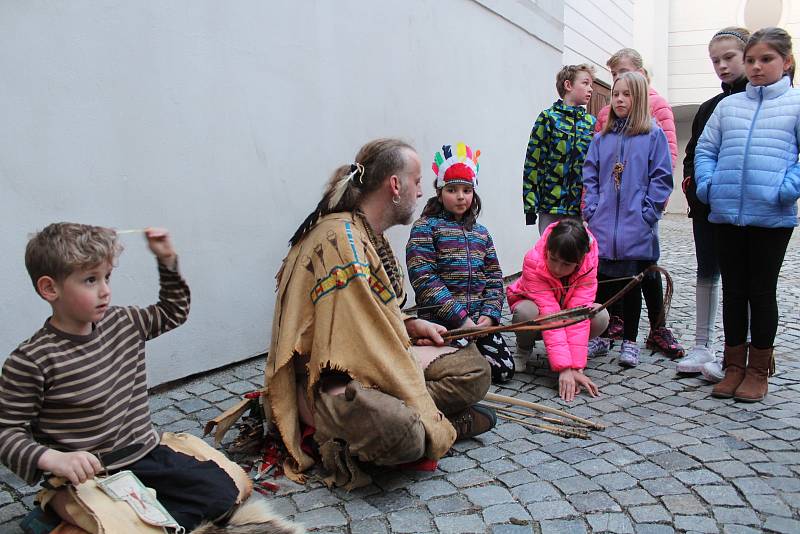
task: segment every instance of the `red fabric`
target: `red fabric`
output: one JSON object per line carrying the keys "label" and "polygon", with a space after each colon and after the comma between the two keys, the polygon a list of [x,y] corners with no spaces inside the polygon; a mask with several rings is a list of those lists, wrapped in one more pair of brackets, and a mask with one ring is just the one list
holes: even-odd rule
{"label": "red fabric", "polygon": [[445,184],[450,181],[456,180],[465,181],[472,183],[475,175],[474,171],[466,164],[459,162],[449,167],[446,171],[443,180]]}
{"label": "red fabric", "polygon": [[436,470],[438,466],[438,461],[425,458],[416,461],[403,464],[396,466],[398,469],[418,471],[429,471],[431,472]]}
{"label": "red fabric", "polygon": [[[668,102],[653,88],[649,86],[649,103],[651,114],[655,119],[657,124],[661,127],[665,134],[669,145],[671,156],[671,161],[674,168],[678,153],[676,127],[673,112]],[[597,120],[595,126],[595,133],[600,132],[608,121],[610,105],[605,105],[598,113]]]}
{"label": "red fabric", "polygon": [[[546,228],[542,236],[524,258],[521,277],[507,288],[508,303],[512,311],[521,300],[531,300],[539,307],[540,315],[547,315],[566,309],[585,305],[590,306],[595,302],[597,287],[598,245],[590,232],[590,249],[576,271],[570,276],[566,285],[573,286],[566,289],[561,281],[550,273],[546,261],[546,244],[552,230],[559,222],[554,222]],[[559,372],[567,368],[582,369],[586,367],[590,323],[589,319],[570,326],[546,330],[542,334],[551,370]]]}
{"label": "red fabric", "polygon": [[318,456],[316,452],[313,440],[313,436],[315,432],[315,427],[301,423],[302,430],[301,437],[301,450],[313,458],[317,458]]}

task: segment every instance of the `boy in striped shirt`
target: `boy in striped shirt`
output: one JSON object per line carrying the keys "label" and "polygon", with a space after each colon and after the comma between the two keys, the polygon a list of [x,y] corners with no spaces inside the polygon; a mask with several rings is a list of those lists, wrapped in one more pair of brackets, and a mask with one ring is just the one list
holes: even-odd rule
{"label": "boy in striped shirt", "polygon": [[[0,378],[0,460],[29,484],[35,484],[45,472],[68,479],[73,485],[81,484],[103,470],[113,471],[123,467],[134,472],[146,486],[156,489],[159,501],[184,528],[191,529],[204,519],[217,517],[230,510],[239,493],[233,480],[213,462],[201,462],[159,444],[159,437],[152,424],[149,410],[145,364],[145,342],[185,323],[189,312],[190,290],[177,270],[177,258],[167,230],[150,228],[144,231],[148,246],[157,259],[160,282],[159,302],[145,308],[111,306],[110,276],[121,248],[113,229],[70,223],[58,223],[47,226],[27,243],[25,265],[38,294],[52,306],[52,314],[41,329],[12,352],[4,364]],[[48,504],[65,521],[75,524],[67,509],[67,492],[58,491]],[[193,487],[191,496],[184,495],[187,487]]]}

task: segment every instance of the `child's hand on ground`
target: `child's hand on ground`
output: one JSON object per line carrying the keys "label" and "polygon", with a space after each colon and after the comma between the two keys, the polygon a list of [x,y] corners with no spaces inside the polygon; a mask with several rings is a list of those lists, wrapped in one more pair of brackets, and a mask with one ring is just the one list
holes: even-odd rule
{"label": "child's hand on ground", "polygon": [[580,393],[581,387],[584,387],[591,397],[597,397],[599,394],[599,388],[592,382],[590,378],[583,374],[583,370],[575,370],[573,373],[573,377],[575,381],[576,389],[576,393]]}
{"label": "child's hand on ground", "polygon": [[80,484],[93,477],[96,473],[100,472],[103,468],[99,460],[89,452],[83,451],[72,452],[68,453],[57,451],[53,449],[48,449],[39,459],[37,465],[39,469],[53,473],[54,475],[66,478],[74,485]]}
{"label": "child's hand on ground", "polygon": [[163,265],[170,269],[174,269],[177,256],[173,247],[169,233],[166,229],[147,227],[144,231],[150,249],[153,253]]}
{"label": "child's hand on ground", "polygon": [[559,394],[560,398],[568,402],[572,401],[577,393],[576,388],[576,384],[574,374],[572,369],[568,368],[563,370],[559,374]]}
{"label": "child's hand on ground", "polygon": [[441,346],[445,344],[441,335],[447,332],[447,328],[443,326],[421,319],[410,319],[405,321],[405,325],[409,336],[416,339],[416,344],[422,346],[428,346],[432,345]]}

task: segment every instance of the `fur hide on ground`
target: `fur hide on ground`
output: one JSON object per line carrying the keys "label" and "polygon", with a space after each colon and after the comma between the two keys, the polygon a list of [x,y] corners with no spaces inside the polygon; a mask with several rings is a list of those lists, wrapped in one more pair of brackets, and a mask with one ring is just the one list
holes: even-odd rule
{"label": "fur hide on ground", "polygon": [[268,501],[256,496],[252,496],[240,506],[225,525],[219,526],[212,523],[203,523],[189,534],[305,534],[305,529],[300,525],[284,520],[271,511]]}

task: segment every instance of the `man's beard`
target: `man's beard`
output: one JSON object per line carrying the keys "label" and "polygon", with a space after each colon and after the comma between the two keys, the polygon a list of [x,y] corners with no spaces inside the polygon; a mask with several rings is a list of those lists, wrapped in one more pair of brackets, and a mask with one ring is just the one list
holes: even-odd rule
{"label": "man's beard", "polygon": [[392,225],[408,225],[412,223],[416,206],[415,199],[408,201],[403,200],[401,196],[401,203],[392,205],[393,210]]}

